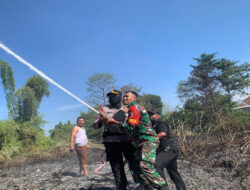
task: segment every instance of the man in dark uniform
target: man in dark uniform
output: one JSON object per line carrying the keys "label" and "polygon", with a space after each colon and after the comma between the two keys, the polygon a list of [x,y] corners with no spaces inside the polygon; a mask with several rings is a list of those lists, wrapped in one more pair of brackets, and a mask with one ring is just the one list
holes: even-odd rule
{"label": "man in dark uniform", "polygon": [[134,151],[135,150],[134,146],[130,143],[130,137],[126,131],[118,126],[114,123],[110,123],[108,122],[111,117],[120,122],[124,124],[126,117],[126,113],[123,109],[121,105],[122,93],[117,90],[113,90],[107,94],[110,105],[104,106],[100,109],[100,114],[96,120],[93,125],[94,128],[100,128],[104,124],[103,142],[105,149],[107,157],[107,161],[109,161],[111,166],[112,172],[116,181],[116,185],[119,190],[126,190],[128,183],[125,173],[124,167],[123,156],[124,155],[128,162],[130,170],[133,166],[133,163],[132,163]]}
{"label": "man in dark uniform", "polygon": [[171,137],[169,125],[160,120],[161,114],[160,116],[160,112],[156,110],[153,110],[148,112],[150,116],[153,127],[155,130],[159,139],[160,139],[160,144],[157,150],[157,154],[155,164],[156,169],[161,176],[162,177],[166,180],[166,178],[164,172],[164,168],[166,168],[172,181],[174,182],[177,190],[186,190],[186,187],[184,182],[177,169],[177,160],[179,152],[178,146],[174,138],[172,137]]}
{"label": "man in dark uniform", "polygon": [[130,133],[133,138],[132,142],[133,141],[136,147],[134,163],[135,163],[134,167],[135,179],[137,179],[140,185],[136,187],[136,190],[151,190],[154,188],[161,190],[168,190],[167,185],[165,181],[156,170],[154,165],[156,156],[156,149],[159,143],[159,140],[155,131],[152,127],[150,119],[148,114],[144,107],[138,105],[136,101],[137,97],[137,93],[133,91],[126,91],[123,100],[124,104],[128,106],[128,118],[126,123],[121,123],[114,118],[110,118],[108,122],[112,122],[116,124],[121,126],[122,129],[127,129]]}

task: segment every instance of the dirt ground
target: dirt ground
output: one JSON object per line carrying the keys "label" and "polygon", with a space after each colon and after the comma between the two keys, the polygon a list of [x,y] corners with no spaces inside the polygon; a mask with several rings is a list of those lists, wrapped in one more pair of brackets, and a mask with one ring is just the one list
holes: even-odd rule
{"label": "dirt ground", "polygon": [[[89,156],[89,165],[88,163],[89,176],[79,176],[79,168],[75,153],[52,161],[38,161],[35,163],[25,163],[12,167],[0,169],[0,190],[13,189],[21,189],[26,190],[41,189],[81,189],[104,190],[110,190],[115,188],[115,182],[112,174],[100,175],[94,173],[95,169],[100,165],[98,158],[100,150],[91,149]],[[218,167],[209,167],[194,164],[188,161],[183,160],[179,160],[178,164],[179,170],[186,184],[187,189],[198,190],[239,190],[244,189],[242,190],[250,189],[249,184],[250,180],[249,176],[243,180],[233,171],[229,171],[228,168]],[[133,182],[129,171],[126,165],[126,171],[129,182],[129,189],[133,189],[137,186]],[[108,163],[102,170],[103,173],[111,173],[111,171]],[[175,189],[175,187],[171,180],[168,177],[169,189]]]}

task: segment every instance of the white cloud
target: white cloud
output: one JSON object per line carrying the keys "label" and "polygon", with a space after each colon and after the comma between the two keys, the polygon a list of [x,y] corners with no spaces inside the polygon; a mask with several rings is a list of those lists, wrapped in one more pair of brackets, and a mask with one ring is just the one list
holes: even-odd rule
{"label": "white cloud", "polygon": [[71,105],[67,105],[61,106],[56,109],[58,111],[66,111],[75,109],[79,108],[83,106],[83,104],[75,104]]}

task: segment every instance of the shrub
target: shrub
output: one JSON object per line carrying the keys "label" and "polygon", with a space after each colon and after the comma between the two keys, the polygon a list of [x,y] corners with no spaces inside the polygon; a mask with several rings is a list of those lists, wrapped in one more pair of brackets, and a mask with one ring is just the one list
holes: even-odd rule
{"label": "shrub", "polygon": [[4,161],[10,160],[14,157],[20,155],[23,151],[22,143],[19,141],[15,142],[12,142],[5,144],[2,148],[0,152],[0,162],[6,162]]}
{"label": "shrub", "polygon": [[50,136],[54,141],[59,142],[65,142],[69,143],[70,141],[70,134],[72,129],[74,125],[69,121],[68,122],[64,124],[63,125],[60,121],[59,124],[57,124],[53,130],[50,130]]}
{"label": "shrub", "polygon": [[0,150],[7,144],[9,144],[13,142],[16,142],[18,138],[18,134],[17,131],[19,128],[18,124],[15,121],[11,120],[3,120],[5,121],[0,121]]}
{"label": "shrub", "polygon": [[35,143],[37,147],[41,150],[45,150],[50,148],[53,147],[54,143],[53,143],[52,139],[46,136],[42,133],[40,132],[38,135]]}

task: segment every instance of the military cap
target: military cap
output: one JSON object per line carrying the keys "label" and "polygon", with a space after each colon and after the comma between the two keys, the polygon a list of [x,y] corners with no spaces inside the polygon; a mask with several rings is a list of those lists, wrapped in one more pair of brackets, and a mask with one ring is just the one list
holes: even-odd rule
{"label": "military cap", "polygon": [[107,96],[114,95],[120,95],[121,97],[122,93],[122,92],[118,90],[113,90],[109,92],[108,91]]}

